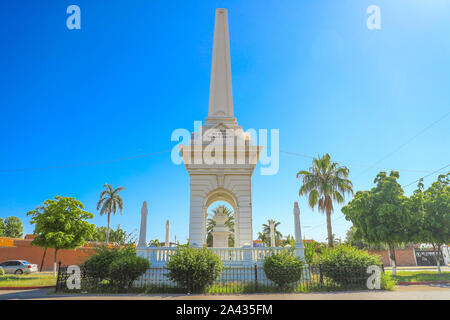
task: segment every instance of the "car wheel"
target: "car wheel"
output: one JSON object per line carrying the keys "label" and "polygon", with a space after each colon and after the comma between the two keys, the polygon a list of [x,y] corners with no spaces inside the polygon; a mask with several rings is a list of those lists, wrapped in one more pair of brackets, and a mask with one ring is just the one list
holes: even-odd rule
{"label": "car wheel", "polygon": [[20,269],[19,269],[15,271],[14,274],[23,274],[23,271]]}

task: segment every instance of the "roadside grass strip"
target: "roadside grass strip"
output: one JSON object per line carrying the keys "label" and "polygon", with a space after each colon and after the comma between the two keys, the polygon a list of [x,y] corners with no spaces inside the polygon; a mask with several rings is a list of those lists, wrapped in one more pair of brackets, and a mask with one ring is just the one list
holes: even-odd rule
{"label": "roadside grass strip", "polygon": [[22,275],[6,275],[0,276],[0,289],[6,289],[17,288],[40,287],[50,287],[56,285],[56,278],[51,274],[24,274]]}

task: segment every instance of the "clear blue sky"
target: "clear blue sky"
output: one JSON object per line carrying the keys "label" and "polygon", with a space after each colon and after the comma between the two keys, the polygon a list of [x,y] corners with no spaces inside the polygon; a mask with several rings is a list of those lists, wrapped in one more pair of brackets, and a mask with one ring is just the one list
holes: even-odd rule
{"label": "clear blue sky", "polygon": [[[400,183],[407,184],[450,163],[450,115],[414,137],[450,110],[450,2],[445,0],[363,1],[265,1],[34,1],[1,1],[0,8],[0,170],[55,166],[120,158],[171,149],[175,143],[170,140],[172,130],[179,128],[193,129],[193,120],[204,120],[207,115],[215,8],[228,7],[235,117],[244,129],[276,128],[280,130],[280,146],[282,150],[314,156],[328,152],[334,160],[349,166],[355,190],[371,188],[378,169],[367,169],[356,164],[400,169]],[[169,153],[104,164],[47,170],[0,172],[0,217],[17,216],[23,220],[26,234],[34,231],[25,213],[55,195],[77,197],[95,217],[93,223],[106,226],[106,217],[100,217],[94,206],[104,183],[125,186],[123,215],[112,216],[112,227],[119,225],[130,231],[138,230],[142,200],[149,201],[148,238],[164,238],[165,220],[170,218],[173,236],[183,241],[188,235],[189,197],[189,177],[184,165],[175,166]],[[280,229],[283,234],[293,234],[293,201],[299,201],[305,237],[323,241],[326,237],[325,217],[307,207],[306,199],[299,199],[296,172],[310,167],[311,159],[281,154],[279,174],[262,177],[257,169],[253,178],[253,212],[254,234],[261,230],[261,224],[271,218],[281,221]],[[66,9],[72,3],[81,7],[81,30],[67,30],[66,25]],[[371,3],[381,7],[381,30],[368,30],[366,9]],[[349,226],[337,206],[333,218],[334,234],[343,238]],[[435,178],[434,174],[425,180],[426,186]],[[410,195],[414,185],[404,189]]]}

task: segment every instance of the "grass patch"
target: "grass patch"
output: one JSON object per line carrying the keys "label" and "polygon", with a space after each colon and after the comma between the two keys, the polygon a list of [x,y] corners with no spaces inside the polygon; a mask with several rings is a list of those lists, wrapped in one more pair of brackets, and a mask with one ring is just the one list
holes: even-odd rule
{"label": "grass patch", "polygon": [[[390,276],[399,282],[406,282],[429,281],[450,281],[450,272],[443,272],[440,276],[437,271],[433,272],[434,271],[397,271],[397,276]],[[390,271],[385,272],[391,275],[393,274]]]}
{"label": "grass patch", "polygon": [[56,278],[51,274],[42,274],[36,273],[34,274],[10,275],[11,274],[0,276],[0,287],[22,287],[43,286],[56,286]]}

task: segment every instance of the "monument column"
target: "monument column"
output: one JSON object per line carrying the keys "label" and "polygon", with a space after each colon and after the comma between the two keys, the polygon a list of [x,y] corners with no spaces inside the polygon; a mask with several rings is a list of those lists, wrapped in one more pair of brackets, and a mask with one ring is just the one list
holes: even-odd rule
{"label": "monument column", "polygon": [[170,225],[169,220],[167,220],[166,225],[165,243],[165,247],[169,247],[170,245]]}
{"label": "monument column", "polygon": [[275,247],[276,246],[274,230],[275,226],[274,228],[274,220],[271,219],[269,223],[270,231],[270,245],[271,247]]}
{"label": "monument column", "polygon": [[193,133],[188,144],[180,144],[180,151],[190,176],[190,204],[189,237],[191,245],[203,246],[206,242],[206,205],[213,203],[214,198],[227,201],[231,205],[239,208],[236,213],[235,240],[235,247],[252,246],[252,214],[251,191],[251,179],[260,152],[263,147],[252,144],[251,136],[243,131],[234,117],[232,91],[230,53],[227,9],[216,9],[213,44],[208,116],[204,124]]}
{"label": "monument column", "polygon": [[300,216],[300,212],[298,204],[298,202],[294,202],[294,207],[293,212],[294,216],[295,236],[295,248],[296,256],[302,258],[300,259],[305,260],[304,251],[304,246],[302,240],[301,229]]}
{"label": "monument column", "polygon": [[144,201],[141,210],[141,217],[140,232],[139,236],[138,247],[145,247],[147,246],[146,241],[147,218],[148,212],[147,206],[147,202],[145,201]]}

